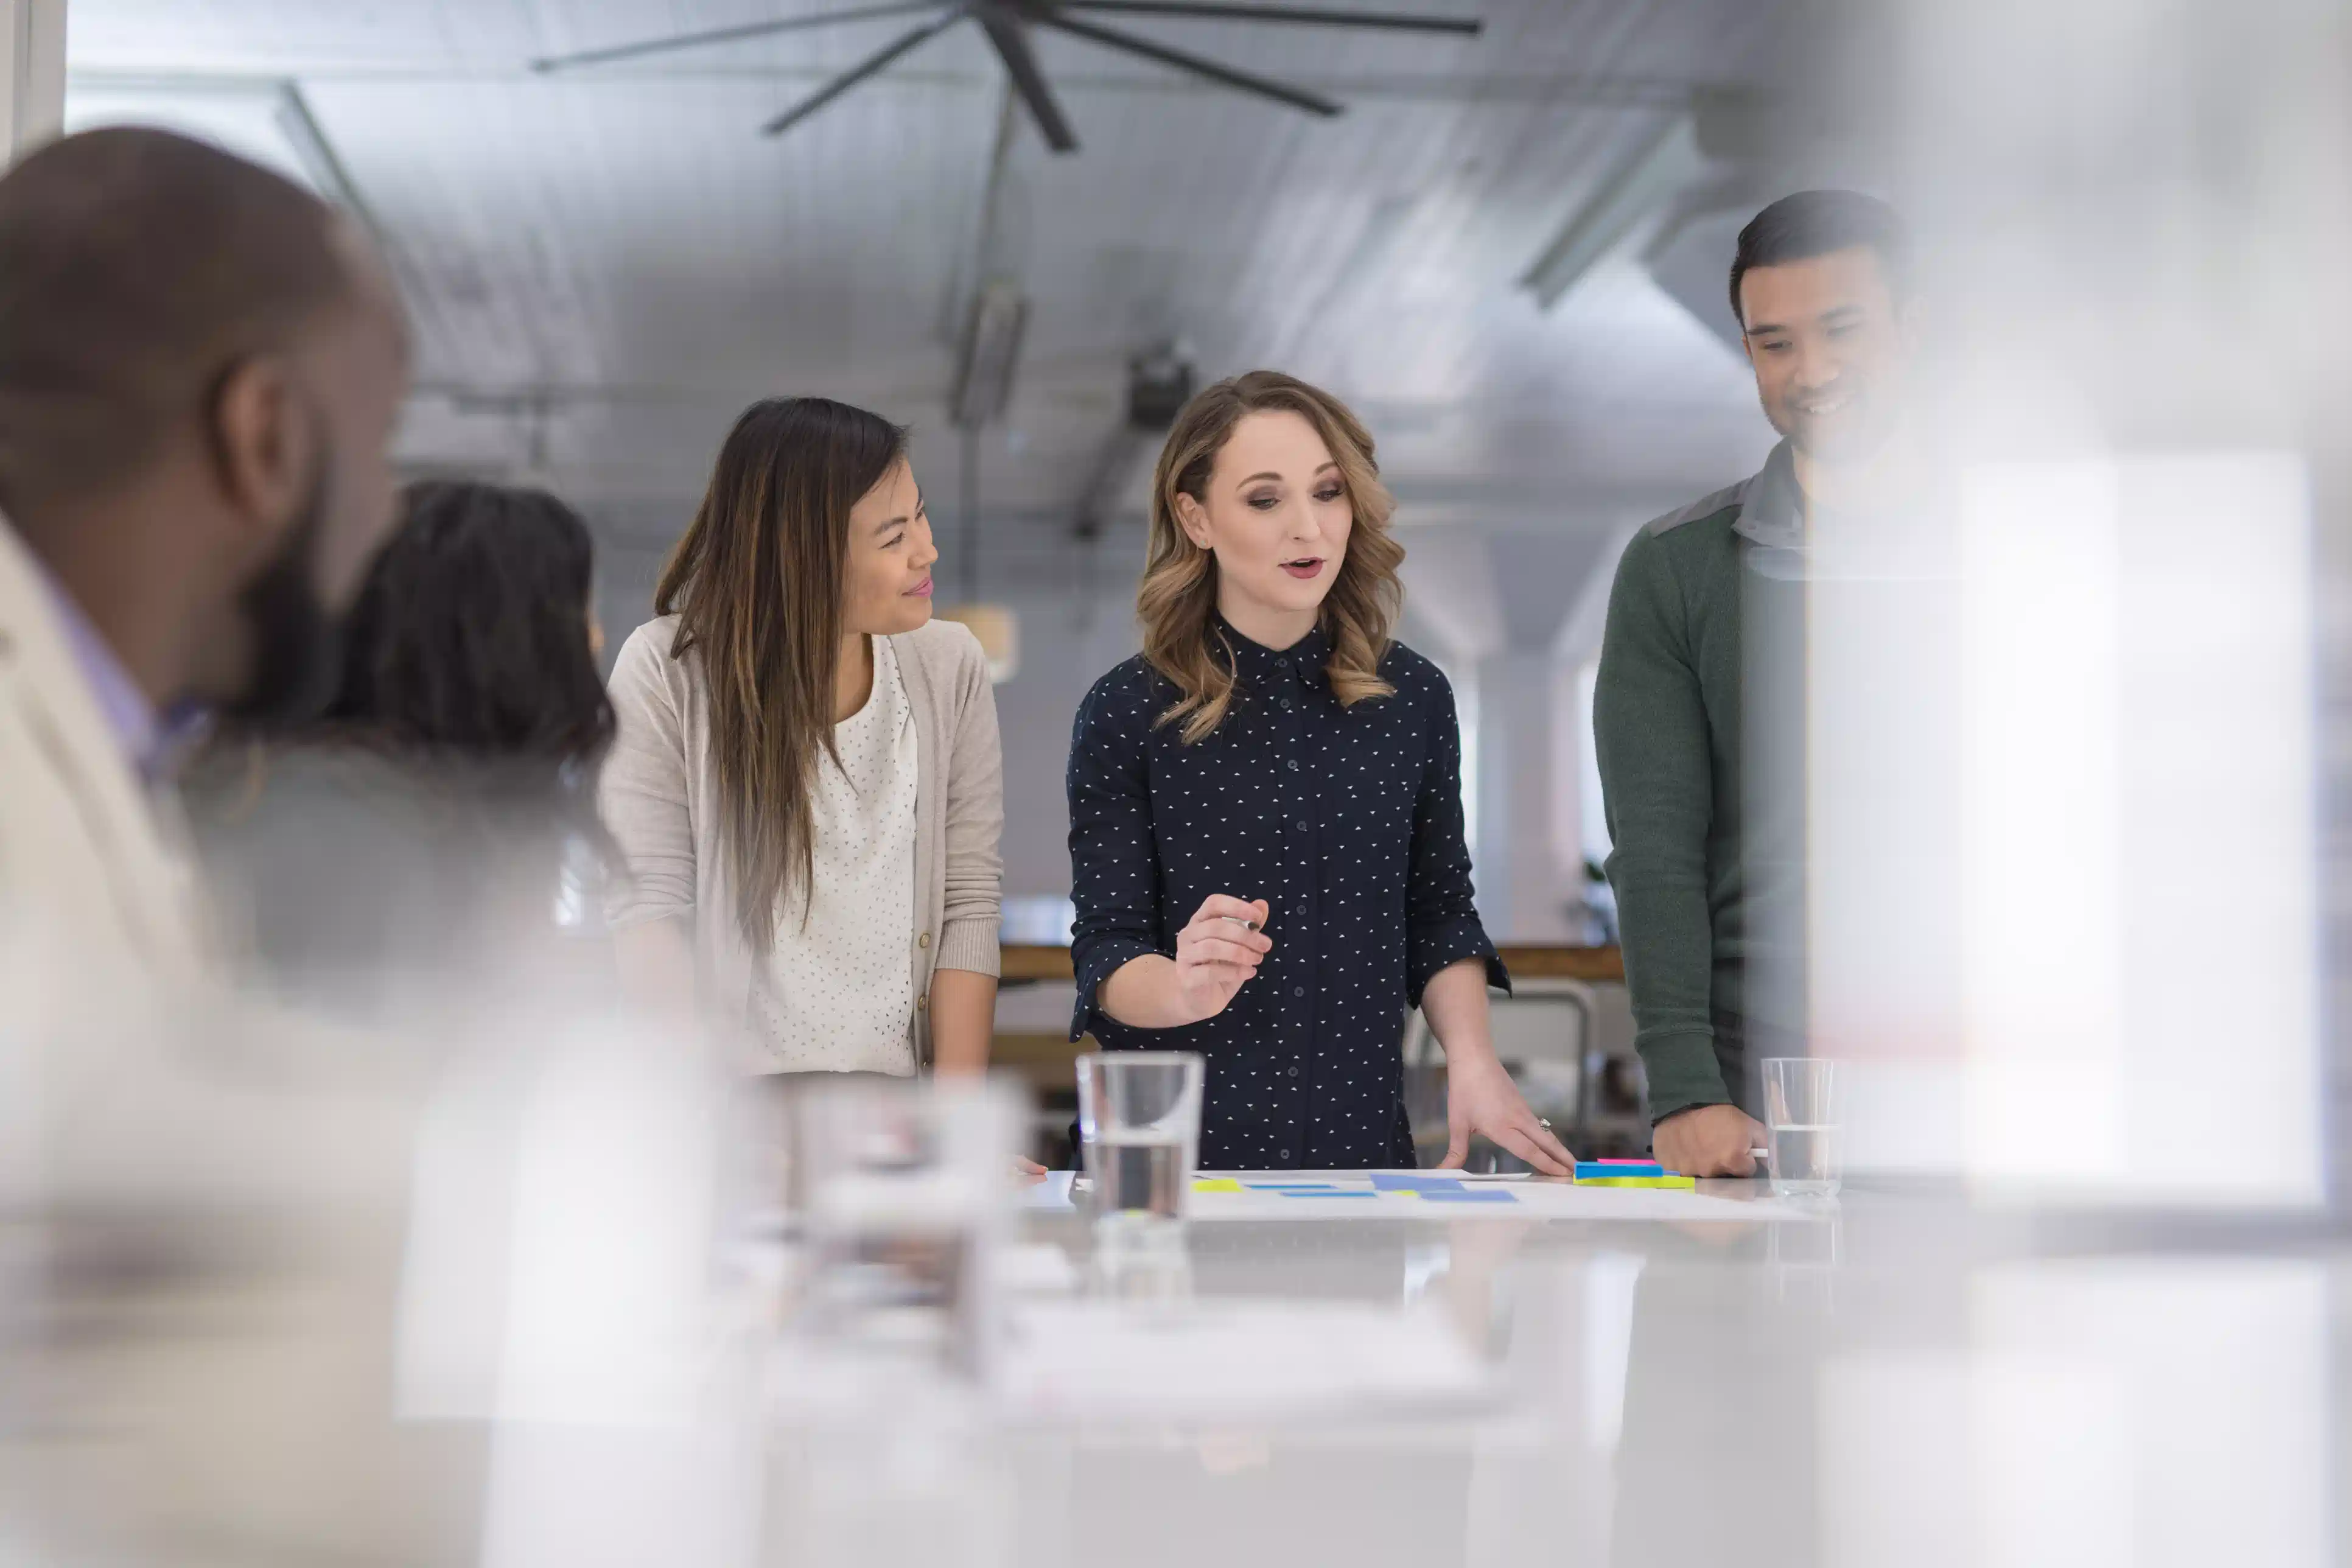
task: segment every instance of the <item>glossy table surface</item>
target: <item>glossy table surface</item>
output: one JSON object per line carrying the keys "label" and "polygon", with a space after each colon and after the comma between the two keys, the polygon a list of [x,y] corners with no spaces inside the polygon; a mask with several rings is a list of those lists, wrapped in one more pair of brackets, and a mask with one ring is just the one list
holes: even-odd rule
{"label": "glossy table surface", "polygon": [[[1432,1308],[1497,1369],[1504,1397],[1483,1411],[1341,1422],[1182,1419],[1028,1426],[977,1442],[961,1505],[898,1541],[905,1560],[1132,1568],[1158,1565],[1730,1564],[2316,1564],[2338,1561],[2347,1251],[2318,1221],[2047,1215],[1972,1208],[1952,1189],[1859,1184],[1811,1214],[1761,1203],[1761,1183],[1704,1183],[1755,1216],[1680,1221],[1364,1216],[1192,1224],[1181,1267],[1147,1288],[1178,1302],[1268,1300]],[[1032,1214],[1023,1236],[1067,1252],[1087,1291],[1106,1289],[1082,1219]]]}

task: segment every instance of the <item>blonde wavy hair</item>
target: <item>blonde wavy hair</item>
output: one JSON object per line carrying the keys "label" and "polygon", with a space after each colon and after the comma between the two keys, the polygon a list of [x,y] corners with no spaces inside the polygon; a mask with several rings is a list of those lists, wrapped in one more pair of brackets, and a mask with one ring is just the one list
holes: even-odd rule
{"label": "blonde wavy hair", "polygon": [[1137,597],[1145,658],[1180,694],[1155,723],[1182,722],[1181,742],[1192,744],[1215,731],[1230,710],[1235,680],[1233,651],[1215,628],[1219,578],[1213,552],[1192,542],[1180,525],[1177,504],[1180,494],[1203,505],[1216,458],[1243,417],[1269,410],[1296,413],[1314,427],[1337,463],[1352,515],[1349,542],[1318,619],[1329,645],[1325,674],[1341,707],[1394,693],[1378,673],[1402,600],[1398,571],[1406,552],[1390,531],[1394,500],[1380,480],[1373,439],[1354,414],[1330,395],[1282,373],[1260,370],[1219,382],[1195,395],[1181,412],[1159,458],[1153,480],[1147,563]]}

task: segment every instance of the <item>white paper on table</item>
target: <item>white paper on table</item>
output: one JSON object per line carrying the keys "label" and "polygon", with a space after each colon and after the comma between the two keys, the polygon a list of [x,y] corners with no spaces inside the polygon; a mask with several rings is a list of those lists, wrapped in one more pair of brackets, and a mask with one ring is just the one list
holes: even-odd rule
{"label": "white paper on table", "polygon": [[[1196,1221],[1364,1218],[1385,1220],[1538,1219],[1774,1222],[1820,1217],[1819,1212],[1765,1196],[1741,1199],[1674,1189],[1615,1188],[1539,1180],[1465,1184],[1474,1192],[1507,1194],[1508,1201],[1441,1202],[1407,1193],[1370,1192],[1372,1173],[1242,1173],[1204,1178],[1239,1182],[1241,1192],[1192,1192],[1187,1216]],[[1325,1184],[1337,1190],[1330,1195],[1268,1190],[1274,1183]],[[1399,1173],[1437,1178],[1452,1173],[1422,1172]]]}
{"label": "white paper on table", "polygon": [[1043,1180],[1024,1186],[1020,1191],[1017,1207],[1024,1211],[1067,1212],[1073,1209],[1072,1182],[1076,1173],[1066,1170],[1047,1173]]}

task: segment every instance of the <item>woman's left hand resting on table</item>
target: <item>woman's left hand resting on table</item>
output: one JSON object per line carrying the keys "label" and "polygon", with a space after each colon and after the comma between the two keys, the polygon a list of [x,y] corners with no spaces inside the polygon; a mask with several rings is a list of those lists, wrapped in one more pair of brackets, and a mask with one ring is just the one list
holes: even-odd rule
{"label": "woman's left hand resting on table", "polygon": [[1483,1136],[1546,1175],[1573,1176],[1575,1158],[1531,1110],[1493,1049],[1483,960],[1472,957],[1449,965],[1427,982],[1422,1009],[1445,1054],[1447,1065],[1449,1143],[1440,1169],[1460,1168],[1466,1160],[1471,1137]]}

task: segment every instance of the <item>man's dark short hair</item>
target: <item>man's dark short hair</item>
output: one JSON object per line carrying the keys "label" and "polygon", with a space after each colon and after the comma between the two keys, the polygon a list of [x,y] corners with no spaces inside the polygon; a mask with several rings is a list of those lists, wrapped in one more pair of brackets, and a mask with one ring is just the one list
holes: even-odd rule
{"label": "man's dark short hair", "polygon": [[290,181],[205,143],[154,129],[112,128],[66,137],[35,152],[0,178],[0,507],[15,507],[26,494],[84,494],[139,472],[182,419],[203,415],[225,375],[245,356],[286,348],[321,313],[353,298],[355,279],[331,207]]}
{"label": "man's dark short hair", "polygon": [[1746,326],[1740,285],[1748,270],[1805,259],[1850,248],[1867,247],[1875,253],[1891,294],[1898,302],[1908,296],[1911,247],[1906,226],[1892,206],[1874,197],[1849,190],[1818,189],[1791,194],[1767,205],[1740,231],[1729,276],[1729,299],[1735,320]]}

